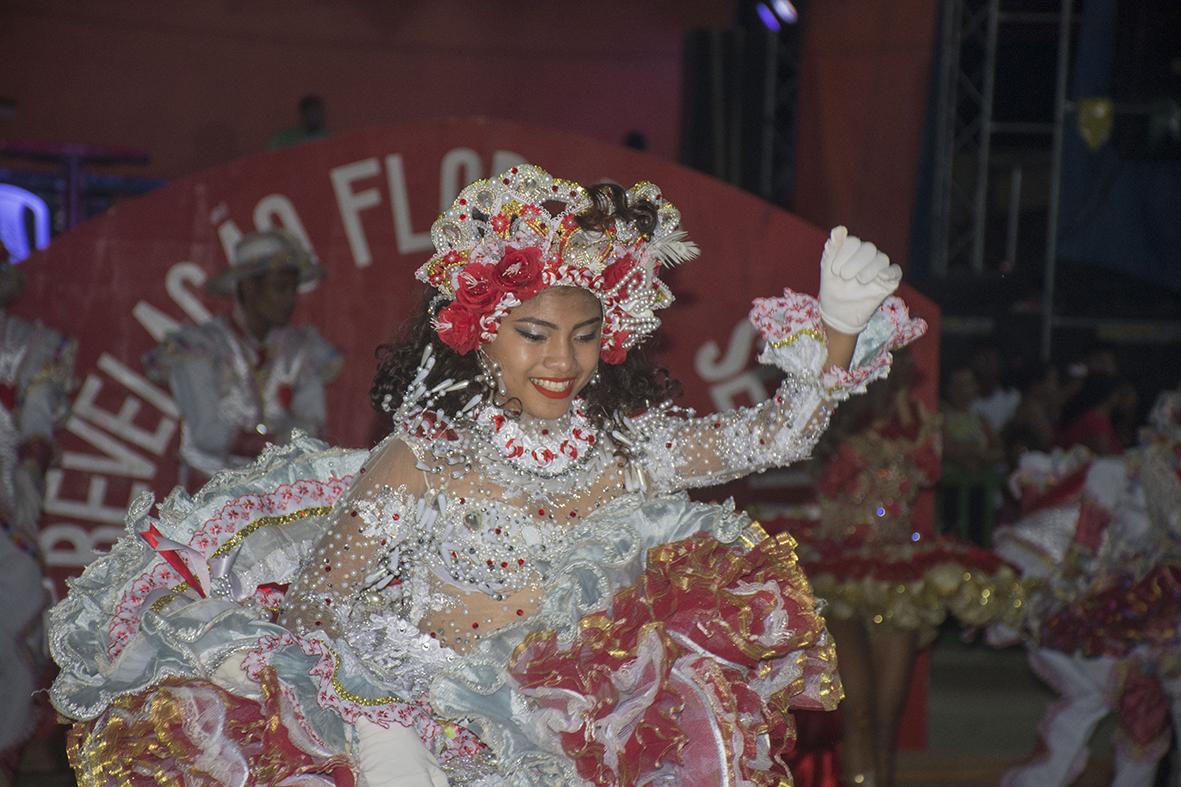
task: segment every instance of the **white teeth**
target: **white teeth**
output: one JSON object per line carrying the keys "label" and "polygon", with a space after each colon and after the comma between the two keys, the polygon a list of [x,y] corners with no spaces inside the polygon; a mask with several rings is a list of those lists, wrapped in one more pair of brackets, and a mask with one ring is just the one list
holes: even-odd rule
{"label": "white teeth", "polygon": [[560,382],[536,378],[530,378],[530,381],[537,386],[546,390],[557,392],[567,391],[572,385],[572,381]]}

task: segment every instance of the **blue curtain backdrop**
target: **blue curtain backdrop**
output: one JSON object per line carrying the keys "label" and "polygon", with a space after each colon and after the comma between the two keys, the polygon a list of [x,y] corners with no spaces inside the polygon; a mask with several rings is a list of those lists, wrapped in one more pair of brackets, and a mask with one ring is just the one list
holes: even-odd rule
{"label": "blue curtain backdrop", "polygon": [[[1123,159],[1110,141],[1095,152],[1088,148],[1078,130],[1076,115],[1068,113],[1064,145],[1061,214],[1059,224],[1059,258],[1063,264],[1080,263],[1104,266],[1171,289],[1181,290],[1181,161]],[[1070,93],[1072,99],[1112,96],[1118,0],[1086,0],[1075,52]]]}

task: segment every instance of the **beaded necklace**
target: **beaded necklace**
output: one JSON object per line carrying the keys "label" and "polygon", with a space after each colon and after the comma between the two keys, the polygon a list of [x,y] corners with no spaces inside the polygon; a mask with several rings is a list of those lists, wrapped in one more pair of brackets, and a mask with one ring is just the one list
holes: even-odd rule
{"label": "beaded necklace", "polygon": [[478,432],[491,443],[498,455],[498,459],[519,472],[549,478],[560,476],[583,463],[590,457],[597,442],[596,434],[585,413],[585,403],[580,399],[575,399],[567,413],[557,419],[549,420],[534,419],[527,416],[514,417],[501,408],[488,403],[478,411],[474,420]]}
{"label": "beaded necklace", "polygon": [[551,502],[566,497],[591,484],[613,459],[590,423],[581,400],[575,400],[569,412],[557,419],[546,420],[520,416],[485,401],[468,412],[450,419],[435,412],[422,413],[401,427],[419,458],[419,469],[458,481],[477,467],[485,480],[500,488],[506,499],[522,496]]}

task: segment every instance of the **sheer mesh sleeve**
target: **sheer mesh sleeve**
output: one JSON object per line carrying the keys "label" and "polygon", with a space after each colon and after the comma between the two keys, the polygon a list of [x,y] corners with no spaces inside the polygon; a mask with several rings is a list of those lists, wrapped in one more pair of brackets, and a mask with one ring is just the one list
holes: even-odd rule
{"label": "sheer mesh sleeve", "polygon": [[396,567],[401,547],[422,523],[419,498],[425,485],[416,469],[414,456],[405,444],[396,439],[390,439],[375,450],[348,492],[336,506],[334,522],[308,557],[286,596],[280,623],[298,634],[321,629],[334,638],[342,635],[343,624],[362,593],[388,579],[394,573],[384,567],[392,562]]}
{"label": "sheer mesh sleeve", "polygon": [[633,419],[630,424],[643,451],[644,481],[657,492],[723,483],[773,467],[782,466],[807,458],[826,427],[837,403],[865,390],[868,383],[888,374],[892,351],[921,336],[927,326],[922,320],[911,318],[902,300],[888,297],[859,337],[850,369],[822,368],[828,353],[817,300],[785,289],[783,297],[756,299],[749,318],[765,340],[758,361],[780,368],[786,376],[773,398],[754,406],[700,418],[666,407]]}
{"label": "sheer mesh sleeve", "polygon": [[783,466],[807,458],[829,421],[833,407],[824,396],[818,378],[788,377],[773,397],[753,407],[741,408],[705,417],[693,417],[691,413],[667,408],[640,417],[632,423],[647,448],[643,462],[646,483],[657,492],[720,484],[772,467]]}

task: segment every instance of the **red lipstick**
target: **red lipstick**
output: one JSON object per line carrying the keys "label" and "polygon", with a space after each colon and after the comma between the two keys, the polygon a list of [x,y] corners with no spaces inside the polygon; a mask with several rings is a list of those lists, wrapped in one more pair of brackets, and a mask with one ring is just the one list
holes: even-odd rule
{"label": "red lipstick", "polygon": [[[571,377],[567,378],[532,378],[530,381],[533,386],[539,393],[548,398],[555,399],[563,399],[569,397],[573,390],[573,385],[576,378]],[[564,387],[560,390],[551,390],[537,384],[534,379],[552,383],[564,384]]]}

